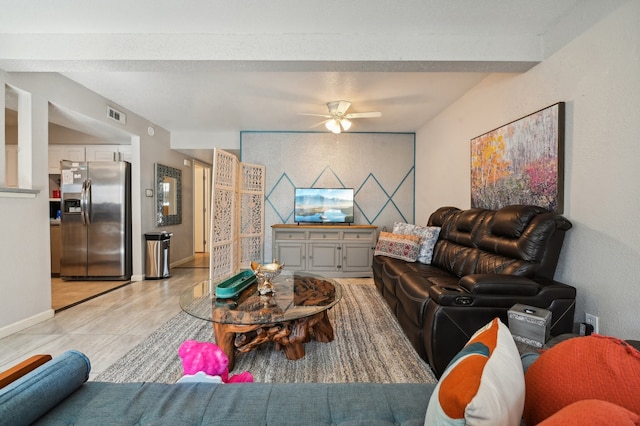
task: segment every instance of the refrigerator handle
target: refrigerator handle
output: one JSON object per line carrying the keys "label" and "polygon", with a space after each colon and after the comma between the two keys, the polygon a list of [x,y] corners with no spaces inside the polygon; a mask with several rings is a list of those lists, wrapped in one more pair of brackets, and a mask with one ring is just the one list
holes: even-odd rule
{"label": "refrigerator handle", "polygon": [[92,190],[91,185],[92,183],[90,179],[85,180],[84,200],[85,204],[83,208],[83,212],[85,219],[85,224],[91,224],[91,215],[92,193],[91,195]]}
{"label": "refrigerator handle", "polygon": [[86,208],[86,188],[87,180],[83,181],[81,193],[80,198],[80,206],[81,210],[80,214],[81,220],[83,225],[86,225],[86,218],[85,214]]}

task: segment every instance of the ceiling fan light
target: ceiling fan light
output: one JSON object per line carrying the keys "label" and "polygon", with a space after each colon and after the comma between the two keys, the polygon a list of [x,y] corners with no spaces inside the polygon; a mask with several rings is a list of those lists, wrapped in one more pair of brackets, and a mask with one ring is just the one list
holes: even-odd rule
{"label": "ceiling fan light", "polygon": [[344,131],[348,131],[350,128],[352,124],[353,123],[349,120],[345,118],[344,118],[340,120],[340,123]]}
{"label": "ceiling fan light", "polygon": [[340,133],[341,131],[340,125],[337,119],[330,119],[325,123],[325,127],[329,130],[334,133]]}

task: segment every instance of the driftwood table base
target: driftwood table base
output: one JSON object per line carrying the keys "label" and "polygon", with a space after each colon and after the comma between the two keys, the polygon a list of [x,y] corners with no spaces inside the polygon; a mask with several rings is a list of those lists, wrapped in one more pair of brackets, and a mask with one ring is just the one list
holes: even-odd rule
{"label": "driftwood table base", "polygon": [[229,359],[229,371],[235,367],[235,351],[243,353],[249,352],[268,342],[274,342],[277,350],[282,350],[289,360],[296,360],[305,356],[304,344],[310,341],[312,337],[318,342],[327,343],[334,340],[334,332],[325,310],[317,314],[295,320],[271,324],[238,325],[234,324],[227,324],[214,322],[213,327],[216,343],[225,353]]}
{"label": "driftwood table base", "polygon": [[269,294],[260,294],[256,286],[250,285],[233,297],[215,297],[215,288],[210,281],[203,281],[180,295],[180,306],[184,311],[195,317],[212,322],[215,341],[229,358],[229,371],[235,367],[235,356],[237,352],[246,353],[254,350],[270,342],[290,360],[296,360],[305,356],[305,344],[313,339],[319,342],[327,343],[334,340],[334,332],[327,313],[342,298],[342,290],[339,283],[327,278],[285,270],[273,280],[274,291]]}

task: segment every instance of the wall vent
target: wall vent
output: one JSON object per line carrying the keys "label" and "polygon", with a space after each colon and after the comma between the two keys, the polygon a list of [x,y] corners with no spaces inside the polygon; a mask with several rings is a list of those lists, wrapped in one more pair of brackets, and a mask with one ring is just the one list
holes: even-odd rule
{"label": "wall vent", "polygon": [[107,106],[107,113],[108,117],[122,124],[126,124],[126,114],[115,109],[109,106]]}

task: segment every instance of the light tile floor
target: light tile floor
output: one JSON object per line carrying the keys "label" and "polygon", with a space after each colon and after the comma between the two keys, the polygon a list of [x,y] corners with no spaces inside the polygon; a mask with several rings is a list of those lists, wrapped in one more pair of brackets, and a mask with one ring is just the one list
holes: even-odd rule
{"label": "light tile floor", "polygon": [[86,354],[91,361],[92,367],[90,379],[95,377],[168,320],[180,312],[179,297],[181,292],[198,282],[208,278],[208,268],[172,268],[170,278],[159,280],[148,280],[136,282],[60,312],[50,319],[0,340],[0,372],[35,354],[47,353],[56,356],[67,350],[76,349]]}

